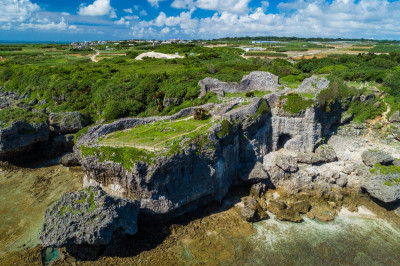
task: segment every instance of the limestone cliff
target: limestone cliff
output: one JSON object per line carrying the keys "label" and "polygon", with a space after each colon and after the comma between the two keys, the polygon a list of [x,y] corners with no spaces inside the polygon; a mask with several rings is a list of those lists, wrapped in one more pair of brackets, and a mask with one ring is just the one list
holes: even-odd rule
{"label": "limestone cliff", "polygon": [[[282,112],[278,97],[274,94],[261,98],[254,98],[252,102],[239,108],[227,109],[217,106],[208,106],[211,111],[219,120],[206,132],[202,142],[197,138],[189,140],[182,139],[180,151],[171,154],[160,152],[150,162],[138,161],[129,169],[111,160],[100,160],[97,153],[81,156],[81,163],[86,174],[85,185],[100,185],[109,193],[120,197],[138,199],[141,203],[140,217],[153,221],[169,219],[207,204],[213,201],[220,201],[226,194],[233,183],[244,182],[266,181],[270,179],[270,175],[262,166],[268,153],[284,148],[289,151],[300,152],[312,152],[323,136],[323,125],[317,121],[328,121],[331,117],[324,117],[325,112],[320,112],[317,107],[308,108],[298,115],[288,115]],[[156,118],[149,118],[143,119],[134,118],[120,120],[110,124],[96,126],[90,129],[77,143],[77,152],[80,153],[78,147],[97,147],[97,140],[109,133],[122,130],[156,120]],[[221,136],[223,121],[229,121],[230,127],[228,132]],[[193,111],[184,111],[172,119],[189,115]],[[227,111],[221,114],[219,109]]]}

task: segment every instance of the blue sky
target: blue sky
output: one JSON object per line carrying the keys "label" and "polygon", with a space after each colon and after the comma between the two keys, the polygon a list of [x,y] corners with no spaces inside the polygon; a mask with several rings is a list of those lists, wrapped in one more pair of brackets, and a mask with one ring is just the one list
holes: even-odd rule
{"label": "blue sky", "polygon": [[241,36],[282,36],[315,37],[368,38],[379,39],[400,39],[400,1],[374,0],[302,0],[280,1],[252,0],[86,0],[56,1],[52,0],[0,0],[0,40],[39,41],[73,41],[129,39],[168,39],[172,38],[191,39],[205,39]]}

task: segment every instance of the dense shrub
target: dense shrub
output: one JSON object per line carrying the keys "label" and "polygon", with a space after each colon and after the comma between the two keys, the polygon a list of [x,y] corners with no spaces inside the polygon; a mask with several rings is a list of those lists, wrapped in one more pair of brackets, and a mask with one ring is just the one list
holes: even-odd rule
{"label": "dense shrub", "polygon": [[285,102],[283,106],[283,110],[292,113],[290,114],[295,114],[300,112],[304,110],[309,107],[313,106],[314,102],[314,101],[310,99],[306,99],[297,94],[293,93],[291,94],[285,95],[280,97],[280,101],[285,100]]}

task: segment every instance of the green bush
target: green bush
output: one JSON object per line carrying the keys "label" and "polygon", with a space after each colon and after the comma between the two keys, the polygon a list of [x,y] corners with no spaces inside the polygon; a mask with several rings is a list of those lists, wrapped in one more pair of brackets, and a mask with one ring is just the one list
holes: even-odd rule
{"label": "green bush", "polygon": [[47,123],[48,116],[45,114],[38,112],[32,112],[25,109],[19,108],[8,108],[0,110],[0,119],[1,125],[2,127],[6,127],[17,121],[21,121],[29,123]]}
{"label": "green bush", "polygon": [[254,92],[250,91],[249,91],[245,93],[245,96],[250,98],[253,97],[254,97]]}
{"label": "green bush", "polygon": [[381,101],[383,100],[379,99],[375,102],[381,102],[381,104],[379,108],[377,108],[373,106],[375,104],[371,103],[363,103],[359,101],[353,102],[352,102],[350,106],[349,111],[354,116],[353,120],[357,122],[362,123],[369,119],[373,119],[378,116],[382,114],[386,109],[386,105]]}
{"label": "green bush", "polygon": [[323,90],[318,94],[317,98],[319,103],[321,107],[325,107],[329,105],[337,100],[343,100],[348,97],[351,96],[355,96],[360,94],[360,92],[353,88],[350,88],[346,86],[343,80],[339,77],[330,75],[328,78],[330,82],[329,88]]}
{"label": "green bush", "polygon": [[269,111],[268,105],[267,105],[266,101],[262,99],[258,107],[257,112],[257,116],[260,116],[268,113]]}
{"label": "green bush", "polygon": [[208,117],[208,113],[205,109],[201,108],[198,108],[194,110],[193,118],[196,120],[206,120]]}
{"label": "green bush", "polygon": [[230,122],[227,120],[223,120],[221,123],[221,130],[218,132],[216,134],[218,138],[222,138],[230,133],[230,130],[232,126]]}
{"label": "green bush", "polygon": [[286,99],[286,100],[283,106],[283,110],[292,113],[290,114],[295,114],[305,110],[305,109],[314,105],[314,101],[310,99],[306,99],[299,95],[295,93],[294,93],[286,95],[280,96],[281,101]]}

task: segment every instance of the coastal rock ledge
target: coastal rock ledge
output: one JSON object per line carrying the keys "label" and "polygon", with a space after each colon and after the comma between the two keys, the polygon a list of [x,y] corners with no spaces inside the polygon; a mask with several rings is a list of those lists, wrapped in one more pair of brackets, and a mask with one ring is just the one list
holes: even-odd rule
{"label": "coastal rock ledge", "polygon": [[99,187],[88,187],[78,192],[65,194],[61,200],[47,210],[45,214],[44,223],[40,236],[40,240],[43,245],[47,247],[54,247],[69,246],[87,244],[96,246],[109,244],[115,233],[134,235],[137,231],[137,218],[139,210],[139,201],[131,200],[118,199],[108,195]]}

